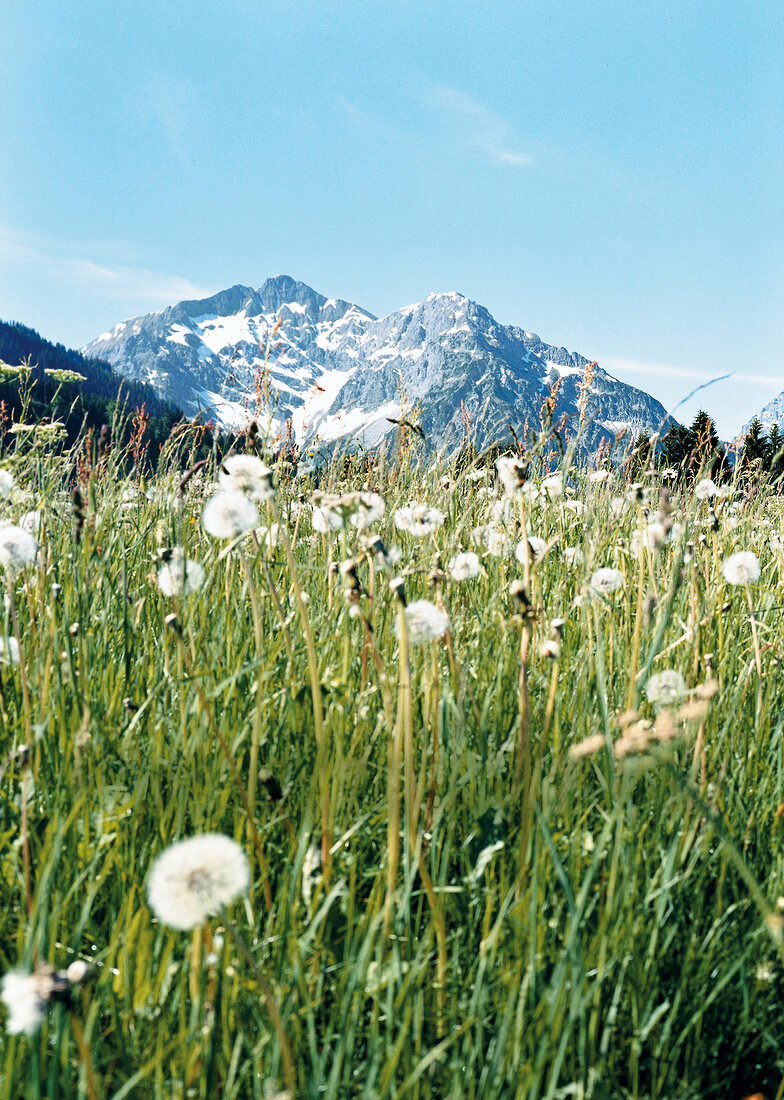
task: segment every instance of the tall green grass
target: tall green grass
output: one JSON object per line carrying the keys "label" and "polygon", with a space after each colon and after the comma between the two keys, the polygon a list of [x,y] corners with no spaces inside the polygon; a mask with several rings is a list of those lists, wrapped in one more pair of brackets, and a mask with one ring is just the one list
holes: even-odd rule
{"label": "tall green grass", "polygon": [[[94,969],[69,1006],[53,1003],[38,1034],[2,1039],[1,1098],[267,1098],[289,1090],[304,1098],[640,1098],[784,1096],[784,1017],[781,1012],[784,785],[781,690],[784,537],[779,500],[770,493],[700,502],[687,490],[670,502],[681,533],[659,549],[631,553],[633,537],[659,507],[660,481],[651,473],[638,493],[617,475],[595,484],[578,468],[564,470],[568,495],[587,506],[577,515],[559,497],[515,495],[497,525],[514,548],[526,529],[549,544],[543,560],[480,551],[484,571],[475,580],[451,581],[448,564],[498,501],[493,471],[426,460],[412,446],[346,476],[338,461],[320,473],[319,489],[339,493],[372,487],[386,499],[386,515],[370,529],[400,556],[385,569],[352,524],[326,535],[311,528],[313,480],[280,468],[274,509],[291,542],[295,572],[283,545],[248,536],[228,547],[204,534],[199,519],[216,473],[214,461],[177,490],[191,444],[183,437],[153,481],[123,480],[113,456],[81,469],[84,523],[76,539],[72,459],[51,459],[42,448],[3,459],[17,483],[0,516],[11,523],[33,507],[42,511],[39,567],[9,582],[3,636],[19,631],[22,665],[2,664],[1,970],[86,959]],[[172,931],[156,920],[144,887],[154,857],[177,838],[220,831],[240,842],[253,866],[250,894],[194,933]],[[451,621],[446,638],[406,649],[392,577],[403,577],[405,598],[441,602]],[[206,568],[206,586],[188,600],[167,600],[154,584],[160,549],[177,545]],[[720,572],[724,558],[746,548],[758,554],[763,576],[750,590],[763,676],[758,676],[749,602]],[[444,526],[420,540],[394,527],[394,509],[414,498],[443,510]],[[650,673],[680,670],[692,695],[659,716],[643,691]],[[621,569],[625,583],[607,597],[591,592],[589,577],[606,565]],[[361,588],[357,616],[338,565],[351,556]],[[557,658],[541,654],[556,618],[565,619]],[[632,728],[640,749],[620,756],[614,745]],[[583,756],[571,749],[599,733],[600,748]],[[274,523],[273,506],[262,505],[262,527]],[[526,582],[524,601],[509,590],[514,580]],[[582,550],[583,562],[567,561],[568,546]]]}

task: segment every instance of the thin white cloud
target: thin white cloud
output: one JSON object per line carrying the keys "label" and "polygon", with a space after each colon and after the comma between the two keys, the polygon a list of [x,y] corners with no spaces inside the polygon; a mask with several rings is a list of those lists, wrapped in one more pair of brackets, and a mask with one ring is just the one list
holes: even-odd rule
{"label": "thin white cloud", "polygon": [[433,88],[428,98],[430,102],[456,123],[466,144],[472,147],[494,163],[516,167],[527,167],[533,163],[533,158],[523,150],[521,142],[513,127],[498,114],[468,94],[447,86],[440,85]]}
{"label": "thin white cloud", "polygon": [[46,281],[50,285],[63,284],[70,293],[77,290],[101,299],[124,303],[125,308],[131,311],[158,309],[184,299],[199,299],[214,293],[214,288],[197,285],[187,278],[160,272],[147,268],[116,264],[97,263],[93,260],[66,254],[29,243],[12,231],[0,229],[0,261],[6,275],[12,279],[14,272]]}
{"label": "thin white cloud", "polygon": [[652,376],[711,381],[730,380],[736,382],[745,382],[769,386],[777,386],[784,390],[784,375],[776,376],[753,372],[740,371],[727,374],[720,374],[714,371],[665,363],[654,363],[625,358],[605,357],[599,360],[600,366],[611,371],[642,374]]}

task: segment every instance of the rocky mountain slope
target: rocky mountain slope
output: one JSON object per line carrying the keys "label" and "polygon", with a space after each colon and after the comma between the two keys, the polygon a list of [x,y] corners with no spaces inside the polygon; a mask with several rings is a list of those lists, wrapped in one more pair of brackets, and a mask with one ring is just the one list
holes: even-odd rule
{"label": "rocky mountain slope", "polygon": [[[275,276],[257,290],[237,285],[201,301],[183,301],[162,311],[122,322],[87,345],[83,354],[104,358],[123,376],[150,384],[164,400],[227,427],[240,427],[253,417],[274,434],[294,436],[299,442],[352,438],[372,447],[395,427],[391,421],[415,407],[424,435],[435,447],[459,445],[469,425],[478,446],[510,437],[509,425],[521,436],[526,422],[538,426],[542,404],[555,380],[559,380],[554,421],[565,413],[576,429],[583,376],[588,359],[545,343],[532,333],[498,323],[485,308],[456,293],[436,294],[380,319],[341,299],[329,299],[287,276]],[[586,396],[584,450],[594,451],[603,439],[611,442],[619,431],[657,430],[667,418],[661,403],[596,367]]]}

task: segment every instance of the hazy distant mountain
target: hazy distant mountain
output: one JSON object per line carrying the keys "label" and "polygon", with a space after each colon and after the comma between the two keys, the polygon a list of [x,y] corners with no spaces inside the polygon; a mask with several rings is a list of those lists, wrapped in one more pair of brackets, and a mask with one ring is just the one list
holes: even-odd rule
{"label": "hazy distant mountain", "polygon": [[[485,308],[456,293],[436,294],[380,319],[344,300],[328,299],[288,276],[275,276],[257,290],[237,285],[202,301],[184,301],[155,314],[124,321],[86,346],[83,353],[107,360],[122,376],[150,384],[164,400],[227,427],[243,426],[254,415],[281,436],[290,433],[299,441],[355,438],[372,447],[395,427],[389,420],[417,403],[420,424],[433,446],[462,440],[468,420],[478,445],[509,437],[509,424],[520,435],[526,422],[538,426],[542,404],[553,382],[560,378],[555,419],[566,413],[576,428],[580,387],[588,359],[547,344],[530,332],[498,323]],[[656,399],[596,368],[587,400],[585,448],[591,451],[623,429],[656,431],[668,417]]]}

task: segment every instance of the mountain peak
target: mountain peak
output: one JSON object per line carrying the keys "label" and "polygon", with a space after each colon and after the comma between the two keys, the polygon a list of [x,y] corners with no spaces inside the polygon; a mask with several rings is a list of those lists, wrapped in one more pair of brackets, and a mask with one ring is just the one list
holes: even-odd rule
{"label": "mountain peak", "polygon": [[[459,445],[469,425],[476,446],[509,438],[510,424],[519,435],[526,421],[538,423],[543,398],[551,385],[553,364],[562,378],[553,419],[576,425],[586,358],[547,344],[527,331],[498,323],[485,308],[455,291],[432,293],[425,300],[378,319],[349,301],[324,297],[307,284],[280,273],[255,290],[240,283],[199,302],[181,302],[158,314],[132,319],[97,338],[84,350],[106,359],[127,377],[149,382],[163,397],[193,414],[200,413],[228,427],[242,427],[256,416],[283,438],[330,441],[353,438],[373,447],[391,430],[406,401],[419,403],[422,428],[434,446]],[[624,428],[656,430],[667,417],[664,408],[648,395],[600,373],[591,387],[584,450],[592,450]],[[259,370],[267,376],[266,408],[257,409]]]}

